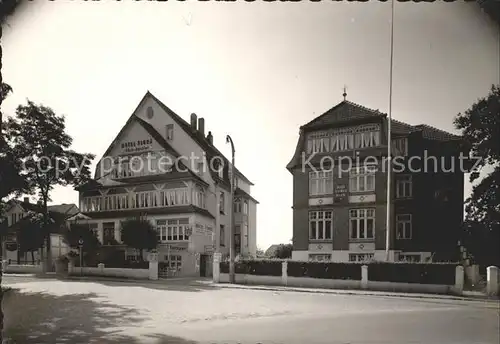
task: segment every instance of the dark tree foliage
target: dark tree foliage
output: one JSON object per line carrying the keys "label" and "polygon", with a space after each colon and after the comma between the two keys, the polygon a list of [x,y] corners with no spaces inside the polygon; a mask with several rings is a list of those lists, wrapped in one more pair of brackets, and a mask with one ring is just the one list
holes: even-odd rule
{"label": "dark tree foliage", "polygon": [[466,216],[464,236],[464,243],[469,251],[477,261],[481,261],[485,264],[499,264],[498,247],[500,228],[500,105],[500,85],[493,86],[488,96],[478,100],[464,113],[457,116],[454,122],[456,128],[461,130],[464,138],[469,146],[472,157],[480,159],[474,171],[470,173],[470,181],[474,182],[472,194],[466,201]]}
{"label": "dark tree foliage", "polygon": [[20,225],[16,233],[18,248],[19,253],[25,253],[30,252],[33,264],[35,261],[34,256],[34,252],[39,250],[42,247],[44,238],[42,231],[42,227],[43,217],[39,214],[31,213],[27,217],[23,218],[19,224]]}
{"label": "dark tree foliage", "polygon": [[69,185],[78,186],[90,179],[90,164],[94,156],[90,154],[82,154],[69,149],[73,140],[66,132],[64,116],[56,116],[53,110],[45,106],[28,101],[26,105],[18,105],[15,118],[8,118],[5,133],[5,137],[15,156],[23,161],[21,176],[25,179],[28,193],[32,194],[38,192],[42,205],[44,218],[43,225],[47,251],[47,261],[51,261],[50,252],[50,237],[48,231],[48,221],[47,204],[50,199],[50,191],[57,185],[65,186]]}
{"label": "dark tree foliage", "polygon": [[101,245],[96,233],[91,229],[89,225],[84,223],[80,224],[71,224],[64,233],[64,238],[66,242],[70,247],[75,249],[79,249],[81,239],[83,241],[82,252],[86,254],[92,254],[98,251]]}
{"label": "dark tree foliage", "polygon": [[151,250],[156,248],[158,243],[157,233],[152,224],[148,220],[140,218],[135,219],[124,220],[121,224],[121,238],[124,244],[132,248],[139,250],[140,254],[140,260],[143,260],[143,250]]}
{"label": "dark tree foliage", "polygon": [[291,258],[293,249],[293,245],[291,244],[280,244],[274,253],[273,257],[276,258],[284,259]]}

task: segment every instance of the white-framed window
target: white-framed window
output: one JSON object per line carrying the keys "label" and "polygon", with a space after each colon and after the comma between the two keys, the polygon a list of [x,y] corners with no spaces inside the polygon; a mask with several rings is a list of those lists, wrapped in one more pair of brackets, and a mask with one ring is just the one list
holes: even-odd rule
{"label": "white-framed window", "polygon": [[192,189],[192,204],[201,208],[205,209],[206,205],[205,198],[205,192],[204,188],[200,186],[197,186]]}
{"label": "white-framed window", "polygon": [[404,262],[408,262],[417,263],[421,262],[421,255],[419,254],[400,254],[399,257],[399,261]]}
{"label": "white-framed window", "polygon": [[397,214],[396,217],[397,239],[411,239],[412,237],[412,215],[410,214]]}
{"label": "white-framed window", "polygon": [[220,246],[225,246],[225,225],[220,225]]}
{"label": "white-framed window", "polygon": [[395,149],[400,156],[407,156],[408,154],[408,141],[406,137],[404,138],[397,138],[392,140],[392,144]]}
{"label": "white-framed window", "polygon": [[166,126],[166,139],[171,141],[172,139],[173,141],[174,130],[174,126],[173,124],[169,124],[167,125]]}
{"label": "white-framed window", "polygon": [[371,208],[367,208],[363,209],[349,209],[349,220],[350,238],[354,240],[363,239],[373,239],[375,230],[375,209]]}
{"label": "white-framed window", "polygon": [[410,175],[396,175],[396,198],[408,198],[412,197],[412,176]]}
{"label": "white-framed window", "polygon": [[310,261],[330,261],[331,259],[331,254],[309,254],[309,257],[308,257]]}
{"label": "white-framed window", "polygon": [[243,214],[247,215],[248,213],[248,208],[249,210],[248,204],[248,200],[244,200],[243,205]]}
{"label": "white-framed window", "polygon": [[222,190],[220,193],[219,205],[219,209],[220,213],[224,214],[225,212],[225,194]]}
{"label": "white-framed window", "polygon": [[351,168],[349,172],[349,191],[354,193],[357,192],[371,192],[375,191],[375,181],[376,165],[364,165],[362,166],[356,166]]}
{"label": "white-framed window", "polygon": [[240,197],[235,197],[233,206],[234,212],[235,213],[241,213],[242,211],[242,201]]}
{"label": "white-framed window", "polygon": [[333,194],[333,171],[313,171],[309,173],[309,194],[312,196],[329,194]]}
{"label": "white-framed window", "polygon": [[160,219],[156,221],[156,225],[157,235],[159,242],[185,241],[189,241],[190,231],[189,218],[180,218],[178,219]]}
{"label": "white-framed window", "polygon": [[358,253],[354,254],[349,254],[349,261],[352,262],[364,262],[368,261],[373,260],[374,256],[374,254],[372,253]]}
{"label": "white-framed window", "polygon": [[182,256],[180,255],[167,255],[165,256],[165,260],[167,263],[169,268],[172,269],[181,270],[182,266]]}
{"label": "white-framed window", "polygon": [[333,231],[333,211],[329,210],[325,211],[309,211],[309,240],[331,240]]}

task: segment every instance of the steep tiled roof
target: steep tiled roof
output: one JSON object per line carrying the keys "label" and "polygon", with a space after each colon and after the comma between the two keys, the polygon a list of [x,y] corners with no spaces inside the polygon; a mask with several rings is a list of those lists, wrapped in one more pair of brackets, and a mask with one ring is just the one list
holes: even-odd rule
{"label": "steep tiled roof", "polygon": [[461,139],[461,137],[457,135],[452,134],[437,128],[430,126],[426,124],[415,125],[414,127],[422,131],[422,136],[425,138],[432,140],[444,141]]}
{"label": "steep tiled roof", "polygon": [[[174,112],[169,108],[162,102],[152,94],[148,90],[147,95],[151,96],[162,108],[166,112],[177,122],[186,133],[206,151],[208,158],[215,156],[221,156],[225,161],[225,165],[228,166],[229,164],[229,160],[212,144],[200,133],[192,128],[190,124]],[[253,183],[246,177],[235,167],[236,174],[246,182],[253,186]],[[215,171],[211,171],[212,175],[215,179],[219,179],[217,174]]]}
{"label": "steep tiled roof", "polygon": [[349,101],[343,101],[327,111],[323,114],[301,127],[304,129],[311,129],[319,127],[343,123],[352,121],[372,118],[377,117],[384,117],[385,115],[377,110],[373,110]]}

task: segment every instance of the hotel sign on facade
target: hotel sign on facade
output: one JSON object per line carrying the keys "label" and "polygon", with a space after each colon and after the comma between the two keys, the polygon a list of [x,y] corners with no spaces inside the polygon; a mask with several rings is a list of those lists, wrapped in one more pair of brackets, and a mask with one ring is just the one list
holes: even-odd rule
{"label": "hotel sign on facade", "polygon": [[126,153],[135,153],[140,152],[147,151],[152,149],[153,140],[151,138],[147,139],[125,142],[121,143],[121,149]]}

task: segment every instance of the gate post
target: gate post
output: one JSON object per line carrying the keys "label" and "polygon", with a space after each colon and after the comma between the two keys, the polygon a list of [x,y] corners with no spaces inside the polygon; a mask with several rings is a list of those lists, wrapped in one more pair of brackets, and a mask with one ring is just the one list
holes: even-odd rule
{"label": "gate post", "polygon": [[218,252],[215,252],[213,256],[213,282],[216,283],[220,283],[220,263],[222,256],[222,254]]}
{"label": "gate post", "polygon": [[152,280],[158,280],[158,253],[156,252],[152,252],[150,253],[149,254],[149,279]]}

